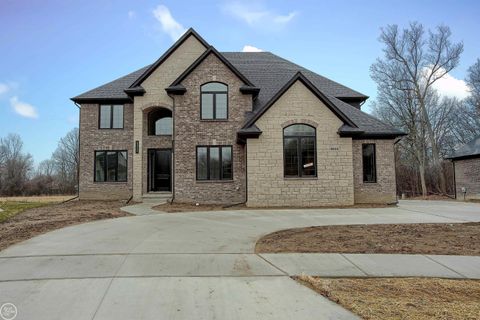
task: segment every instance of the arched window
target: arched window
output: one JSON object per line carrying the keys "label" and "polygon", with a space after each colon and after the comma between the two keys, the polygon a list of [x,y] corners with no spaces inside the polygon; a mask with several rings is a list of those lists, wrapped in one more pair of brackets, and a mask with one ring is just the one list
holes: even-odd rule
{"label": "arched window", "polygon": [[172,120],[172,112],[169,110],[164,108],[152,111],[148,115],[148,135],[172,135],[172,129],[173,125]]}
{"label": "arched window", "polygon": [[314,127],[304,124],[294,124],[283,129],[284,149],[284,177],[314,177],[317,175],[316,166],[316,131]]}
{"label": "arched window", "polygon": [[201,120],[224,120],[228,119],[228,86],[222,83],[218,82],[210,82],[201,86]]}

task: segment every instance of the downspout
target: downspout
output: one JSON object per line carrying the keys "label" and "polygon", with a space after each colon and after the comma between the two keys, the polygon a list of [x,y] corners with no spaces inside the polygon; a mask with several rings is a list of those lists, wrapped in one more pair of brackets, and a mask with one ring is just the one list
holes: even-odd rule
{"label": "downspout", "polygon": [[454,191],[454,198],[457,199],[457,192],[456,177],[455,162],[452,158],[453,171],[453,175]]}
{"label": "downspout", "polygon": [[175,112],[175,101],[174,97],[170,94],[166,93],[172,100],[172,153],[171,151],[172,158],[171,171],[172,169],[171,176],[171,180],[172,197],[170,203],[174,203],[173,202],[175,198],[175,117],[176,119]]}
{"label": "downspout", "polygon": [[[398,191],[397,187],[397,183],[398,179],[397,179],[396,162],[396,154],[395,145],[402,140],[402,137],[398,138],[394,143],[394,158],[395,180],[396,184],[395,182],[395,190],[396,188],[395,192],[397,196],[397,191]],[[398,198],[397,200],[397,205],[398,203]]]}
{"label": "downspout", "polygon": [[80,133],[81,123],[81,106],[76,102],[73,103],[77,106],[79,112],[78,116],[79,120],[78,125],[79,123],[78,131],[79,129],[78,140],[78,154],[77,173],[77,196],[75,197],[79,198],[79,193],[80,183],[79,179],[80,175],[80,141],[81,137]]}

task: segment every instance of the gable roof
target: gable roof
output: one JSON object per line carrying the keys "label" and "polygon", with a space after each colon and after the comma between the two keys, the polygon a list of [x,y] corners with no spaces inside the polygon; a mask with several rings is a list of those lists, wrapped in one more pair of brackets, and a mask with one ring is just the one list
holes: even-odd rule
{"label": "gable roof", "polygon": [[170,86],[171,88],[179,86],[184,79],[195,69],[211,54],[213,54],[220,60],[240,79],[248,86],[253,87],[255,86],[236,68],[220,53],[212,46],[209,46],[208,50],[207,50],[182,73]]}
{"label": "gable roof", "polygon": [[120,101],[127,102],[132,100],[128,96],[124,91],[127,88],[147,70],[151,66],[146,66],[125,76],[119,78],[108,83],[71,98],[74,102],[81,103],[86,103],[98,101]]}
{"label": "gable roof", "polygon": [[257,110],[253,116],[245,123],[244,128],[247,128],[252,125],[283,95],[292,85],[298,81],[302,83],[318,98],[340,119],[345,123],[353,127],[356,127],[355,123],[353,122],[335,105],[316,87],[303,75],[301,71],[298,71],[268,102],[261,108]]}
{"label": "gable roof", "polygon": [[152,74],[156,69],[159,66],[179,47],[191,36],[195,37],[207,50],[210,46],[193,28],[189,28],[162,56],[145,70],[128,88],[134,88],[140,86],[142,82]]}
{"label": "gable roof", "polygon": [[248,115],[246,125],[242,130],[246,132],[255,133],[260,132],[258,128],[250,128],[258,112],[264,112],[282,89],[288,88],[295,77],[308,85],[309,89],[321,99],[346,124],[338,130],[340,135],[363,138],[367,137],[378,138],[391,138],[406,134],[401,131],[375,118],[343,101],[366,101],[367,96],[309,70],[269,52],[219,52],[203,40],[193,29],[189,29],[164,55],[153,64],[142,68],[125,76],[72,98],[73,101],[80,103],[108,101],[131,102],[131,98],[125,91],[133,95],[143,89],[138,85],[182,43],[191,35],[195,36],[207,49],[195,62],[176,79],[169,88],[173,92],[180,93],[185,89],[179,84],[198,64],[210,54],[214,54],[238,76],[247,84],[240,90],[245,93],[252,93],[255,97],[253,104],[253,112]]}
{"label": "gable roof", "polygon": [[480,157],[480,134],[473,139],[467,143],[459,147],[448,159],[456,159],[467,158]]}

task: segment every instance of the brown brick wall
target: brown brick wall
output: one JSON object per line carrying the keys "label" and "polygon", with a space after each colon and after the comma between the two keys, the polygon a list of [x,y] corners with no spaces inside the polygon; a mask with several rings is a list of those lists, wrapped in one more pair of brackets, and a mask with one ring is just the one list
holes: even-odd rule
{"label": "brown brick wall", "polygon": [[[354,177],[354,193],[355,203],[379,203],[383,204],[390,203],[394,203],[397,201],[396,194],[395,160],[394,153],[394,140],[353,140],[353,155]],[[363,143],[374,143],[376,146],[376,159],[377,183],[363,183],[363,176],[362,148]]]}
{"label": "brown brick wall", "polygon": [[464,187],[466,188],[466,192],[465,199],[480,199],[480,158],[474,158],[472,159],[458,160],[454,162],[455,166],[455,170],[456,190],[458,200],[463,200],[464,196],[461,189]]}
{"label": "brown brick wall", "polygon": [[[124,129],[98,129],[99,108],[98,104],[82,104],[80,111],[80,168],[79,195],[81,199],[129,199],[132,193],[132,158],[133,152],[132,148],[133,134],[133,104],[126,104],[124,107]],[[97,150],[128,150],[128,171],[127,182],[94,182],[94,152]]]}
{"label": "brown brick wall", "polygon": [[[245,179],[245,147],[236,143],[236,133],[245,121],[245,112],[251,111],[252,105],[251,95],[244,95],[238,90],[243,84],[215,55],[209,55],[182,83],[188,91],[184,95],[175,97],[174,119],[175,171],[174,175],[175,187],[175,201],[180,202],[221,203],[226,204],[237,203],[245,201],[246,184]],[[196,145],[232,145],[233,157],[233,181],[196,181]],[[228,84],[228,121],[200,121],[200,85],[211,81],[218,81]]]}

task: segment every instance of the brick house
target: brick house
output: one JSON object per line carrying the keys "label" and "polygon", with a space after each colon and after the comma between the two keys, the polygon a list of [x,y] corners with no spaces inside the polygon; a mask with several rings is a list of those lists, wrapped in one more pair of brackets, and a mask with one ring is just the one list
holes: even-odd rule
{"label": "brick house", "polygon": [[480,200],[480,136],[478,136],[469,142],[459,147],[450,158],[447,158],[452,160],[454,167],[455,195],[458,200],[469,200],[473,199]]}
{"label": "brick house", "polygon": [[356,203],[396,203],[394,143],[404,133],[361,111],[361,105],[369,97],[268,52],[218,52],[191,28],[154,63],[116,80],[72,98],[80,108],[80,168],[79,197],[85,199],[133,199],[140,202],[144,196],[166,193],[172,197],[174,202],[231,204],[245,203],[249,206],[311,206],[352,205]]}

